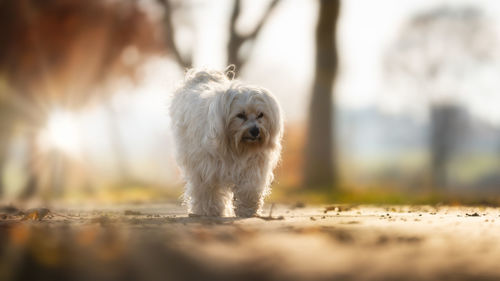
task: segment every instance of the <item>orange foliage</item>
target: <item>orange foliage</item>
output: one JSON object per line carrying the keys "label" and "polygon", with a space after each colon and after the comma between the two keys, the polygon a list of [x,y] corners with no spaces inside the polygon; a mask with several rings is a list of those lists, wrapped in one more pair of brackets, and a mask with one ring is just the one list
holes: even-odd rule
{"label": "orange foliage", "polygon": [[24,102],[36,102],[41,99],[72,107],[78,107],[92,96],[96,86],[101,84],[108,78],[123,74],[130,74],[134,68],[134,60],[123,60],[123,52],[132,45],[138,52],[153,52],[159,50],[159,42],[155,36],[155,30],[145,14],[137,6],[134,1],[116,1],[88,0],[84,1],[62,0],[20,0],[18,1],[0,1],[0,79],[5,77],[15,94],[22,96]]}
{"label": "orange foliage", "polygon": [[276,171],[276,181],[278,185],[288,187],[296,187],[300,186],[302,179],[303,153],[305,138],[305,126],[302,124],[296,124],[292,127],[286,125],[283,143],[282,161]]}

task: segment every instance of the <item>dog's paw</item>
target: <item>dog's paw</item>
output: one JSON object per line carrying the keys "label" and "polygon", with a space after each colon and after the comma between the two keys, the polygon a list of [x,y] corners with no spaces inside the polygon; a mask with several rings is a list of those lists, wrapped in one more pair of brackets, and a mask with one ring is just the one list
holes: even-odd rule
{"label": "dog's paw", "polygon": [[237,217],[241,217],[246,218],[255,217],[259,216],[259,213],[257,209],[249,208],[236,208],[235,210],[235,214]]}

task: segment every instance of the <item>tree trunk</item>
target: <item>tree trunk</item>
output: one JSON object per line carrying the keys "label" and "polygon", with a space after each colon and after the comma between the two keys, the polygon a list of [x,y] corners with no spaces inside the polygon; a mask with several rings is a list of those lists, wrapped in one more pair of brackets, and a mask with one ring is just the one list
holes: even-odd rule
{"label": "tree trunk", "polygon": [[[0,198],[4,197],[5,193],[4,172],[5,166],[7,162],[9,145],[12,137],[14,126],[14,122],[13,117],[14,113],[12,107],[6,102],[0,99]],[[0,92],[0,96],[7,93],[4,92]]]}
{"label": "tree trunk", "polygon": [[0,135],[0,197],[1,199],[4,195],[4,191],[5,193],[3,174],[4,176],[4,167],[6,163],[7,159],[8,149],[8,136],[7,134],[3,135],[4,134]]}
{"label": "tree trunk", "polygon": [[312,96],[309,110],[308,129],[305,152],[304,175],[303,185],[309,188],[336,188],[337,176],[334,163],[335,155],[334,147],[335,147],[333,134],[334,130],[333,125],[334,112],[332,100],[332,93],[338,62],[336,43],[336,33],[340,4],[339,0],[320,0],[318,21],[316,31],[316,44],[315,73]]}
{"label": "tree trunk", "polygon": [[132,176],[130,172],[127,159],[126,150],[123,143],[118,122],[118,117],[109,97],[104,99],[104,104],[108,120],[109,131],[109,135],[111,143],[111,148],[113,152],[117,171],[117,175],[121,183],[130,183],[132,180]]}
{"label": "tree trunk", "polygon": [[447,188],[449,184],[448,165],[451,157],[454,152],[457,142],[459,131],[460,119],[460,108],[455,105],[433,105],[431,108],[431,132],[430,136],[431,156],[431,184],[433,189],[438,190]]}
{"label": "tree trunk", "polygon": [[37,141],[35,132],[29,132],[27,137],[28,145],[28,149],[27,153],[28,159],[27,168],[28,178],[26,183],[19,197],[20,200],[24,200],[32,198],[33,196],[37,194],[40,185],[39,172],[37,166],[39,153]]}

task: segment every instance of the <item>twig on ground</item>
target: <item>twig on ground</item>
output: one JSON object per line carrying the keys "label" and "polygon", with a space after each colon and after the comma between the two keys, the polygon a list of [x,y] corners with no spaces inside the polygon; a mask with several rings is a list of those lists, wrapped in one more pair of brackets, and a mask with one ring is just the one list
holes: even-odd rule
{"label": "twig on ground", "polygon": [[284,220],[284,218],[283,216],[273,217],[272,218],[272,214],[275,204],[276,203],[272,203],[271,207],[270,208],[269,215],[267,216],[256,216],[256,218],[259,218],[265,220]]}

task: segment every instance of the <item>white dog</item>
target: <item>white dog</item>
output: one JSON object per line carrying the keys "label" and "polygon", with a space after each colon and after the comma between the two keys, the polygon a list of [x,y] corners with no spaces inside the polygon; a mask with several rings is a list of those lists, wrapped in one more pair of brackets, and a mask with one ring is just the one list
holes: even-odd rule
{"label": "white dog", "polygon": [[209,216],[229,216],[235,214],[242,217],[249,217],[260,214],[264,198],[270,191],[270,185],[273,179],[273,171],[280,158],[283,121],[280,106],[270,92],[263,88],[245,85],[235,80],[229,80],[225,73],[217,71],[189,70],[186,75],[184,82],[175,92],[170,108],[170,113],[177,151],[177,160],[187,182],[184,197],[191,214]]}

